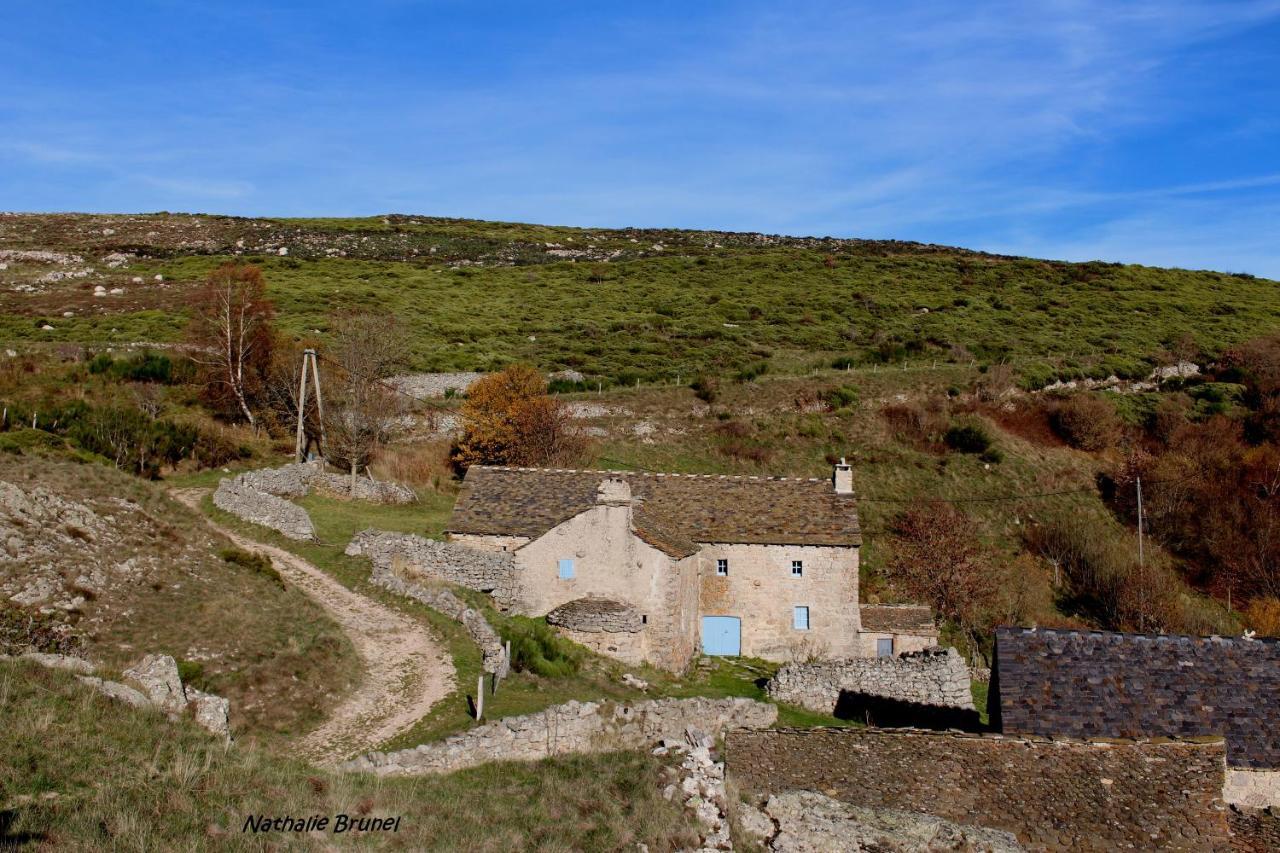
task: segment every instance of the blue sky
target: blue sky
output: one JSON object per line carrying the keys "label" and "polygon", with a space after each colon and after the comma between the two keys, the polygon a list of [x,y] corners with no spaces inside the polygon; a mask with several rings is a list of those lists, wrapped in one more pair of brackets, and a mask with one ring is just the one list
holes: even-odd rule
{"label": "blue sky", "polygon": [[1280,276],[1280,0],[1189,2],[676,3],[274,2],[12,2],[0,28],[0,210],[194,211],[257,215],[362,215],[397,212],[593,226],[671,226],[919,240],[1051,258],[1116,260]]}

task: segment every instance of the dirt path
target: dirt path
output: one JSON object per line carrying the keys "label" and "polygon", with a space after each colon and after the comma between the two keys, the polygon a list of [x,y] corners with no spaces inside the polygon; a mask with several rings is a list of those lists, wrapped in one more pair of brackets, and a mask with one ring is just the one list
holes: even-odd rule
{"label": "dirt path", "polygon": [[[349,636],[363,664],[364,678],[351,695],[335,709],[327,722],[301,738],[296,744],[302,756],[322,765],[331,765],[370,750],[410,727],[454,689],[456,679],[452,660],[427,627],[348,588],[311,563],[283,549],[253,540],[206,519],[209,526],[232,541],[237,547],[268,554],[282,577],[321,605]],[[175,489],[172,495],[197,511],[207,489]]]}

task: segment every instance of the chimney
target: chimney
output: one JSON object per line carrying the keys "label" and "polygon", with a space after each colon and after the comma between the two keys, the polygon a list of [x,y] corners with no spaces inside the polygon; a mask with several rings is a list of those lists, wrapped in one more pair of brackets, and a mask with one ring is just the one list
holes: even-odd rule
{"label": "chimney", "polygon": [[836,494],[853,494],[853,489],[852,468],[846,461],[844,457],[841,457],[839,462],[833,466],[832,480]]}
{"label": "chimney", "polygon": [[597,504],[615,506],[626,506],[632,504],[632,495],[630,487],[626,480],[621,478],[608,478],[599,484],[597,492]]}

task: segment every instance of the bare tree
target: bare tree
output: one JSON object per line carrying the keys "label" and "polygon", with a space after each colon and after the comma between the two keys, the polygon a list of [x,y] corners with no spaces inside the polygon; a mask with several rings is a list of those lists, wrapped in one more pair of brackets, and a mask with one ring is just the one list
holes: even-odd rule
{"label": "bare tree", "polygon": [[404,365],[407,348],[404,331],[394,317],[364,313],[352,313],[337,317],[331,346],[325,356],[336,370],[328,373],[333,380],[326,389],[325,418],[325,453],[330,462],[350,470],[353,479],[361,468],[367,468],[381,446],[387,441],[402,407],[397,396],[386,380]]}
{"label": "bare tree", "polygon": [[191,359],[203,369],[203,379],[208,396],[216,403],[229,397],[233,409],[241,413],[251,426],[258,426],[249,402],[270,362],[273,306],[265,297],[265,288],[260,269],[254,266],[228,263],[216,268],[196,295],[189,332],[194,345],[191,351]]}

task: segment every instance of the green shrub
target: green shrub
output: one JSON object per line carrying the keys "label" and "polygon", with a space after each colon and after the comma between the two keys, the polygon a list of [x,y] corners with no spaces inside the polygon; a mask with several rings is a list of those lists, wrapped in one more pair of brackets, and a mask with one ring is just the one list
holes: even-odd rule
{"label": "green shrub", "polygon": [[230,546],[219,551],[219,555],[225,562],[242,567],[253,573],[261,575],[279,584],[282,589],[285,585],[282,577],[274,567],[270,558],[265,554],[250,552]]}
{"label": "green shrub", "polygon": [[500,632],[504,640],[511,643],[511,664],[516,671],[530,672],[543,677],[552,678],[566,677],[578,673],[586,656],[586,650],[562,637],[543,621],[520,616],[514,616],[509,618]]}
{"label": "green shrub", "polygon": [[950,426],[944,436],[944,441],[949,448],[962,453],[981,454],[988,452],[992,444],[991,438],[981,426],[972,424]]}
{"label": "green shrub", "polygon": [[859,401],[859,393],[856,387],[846,385],[827,391],[824,397],[825,401],[830,409],[834,410],[851,407]]}

